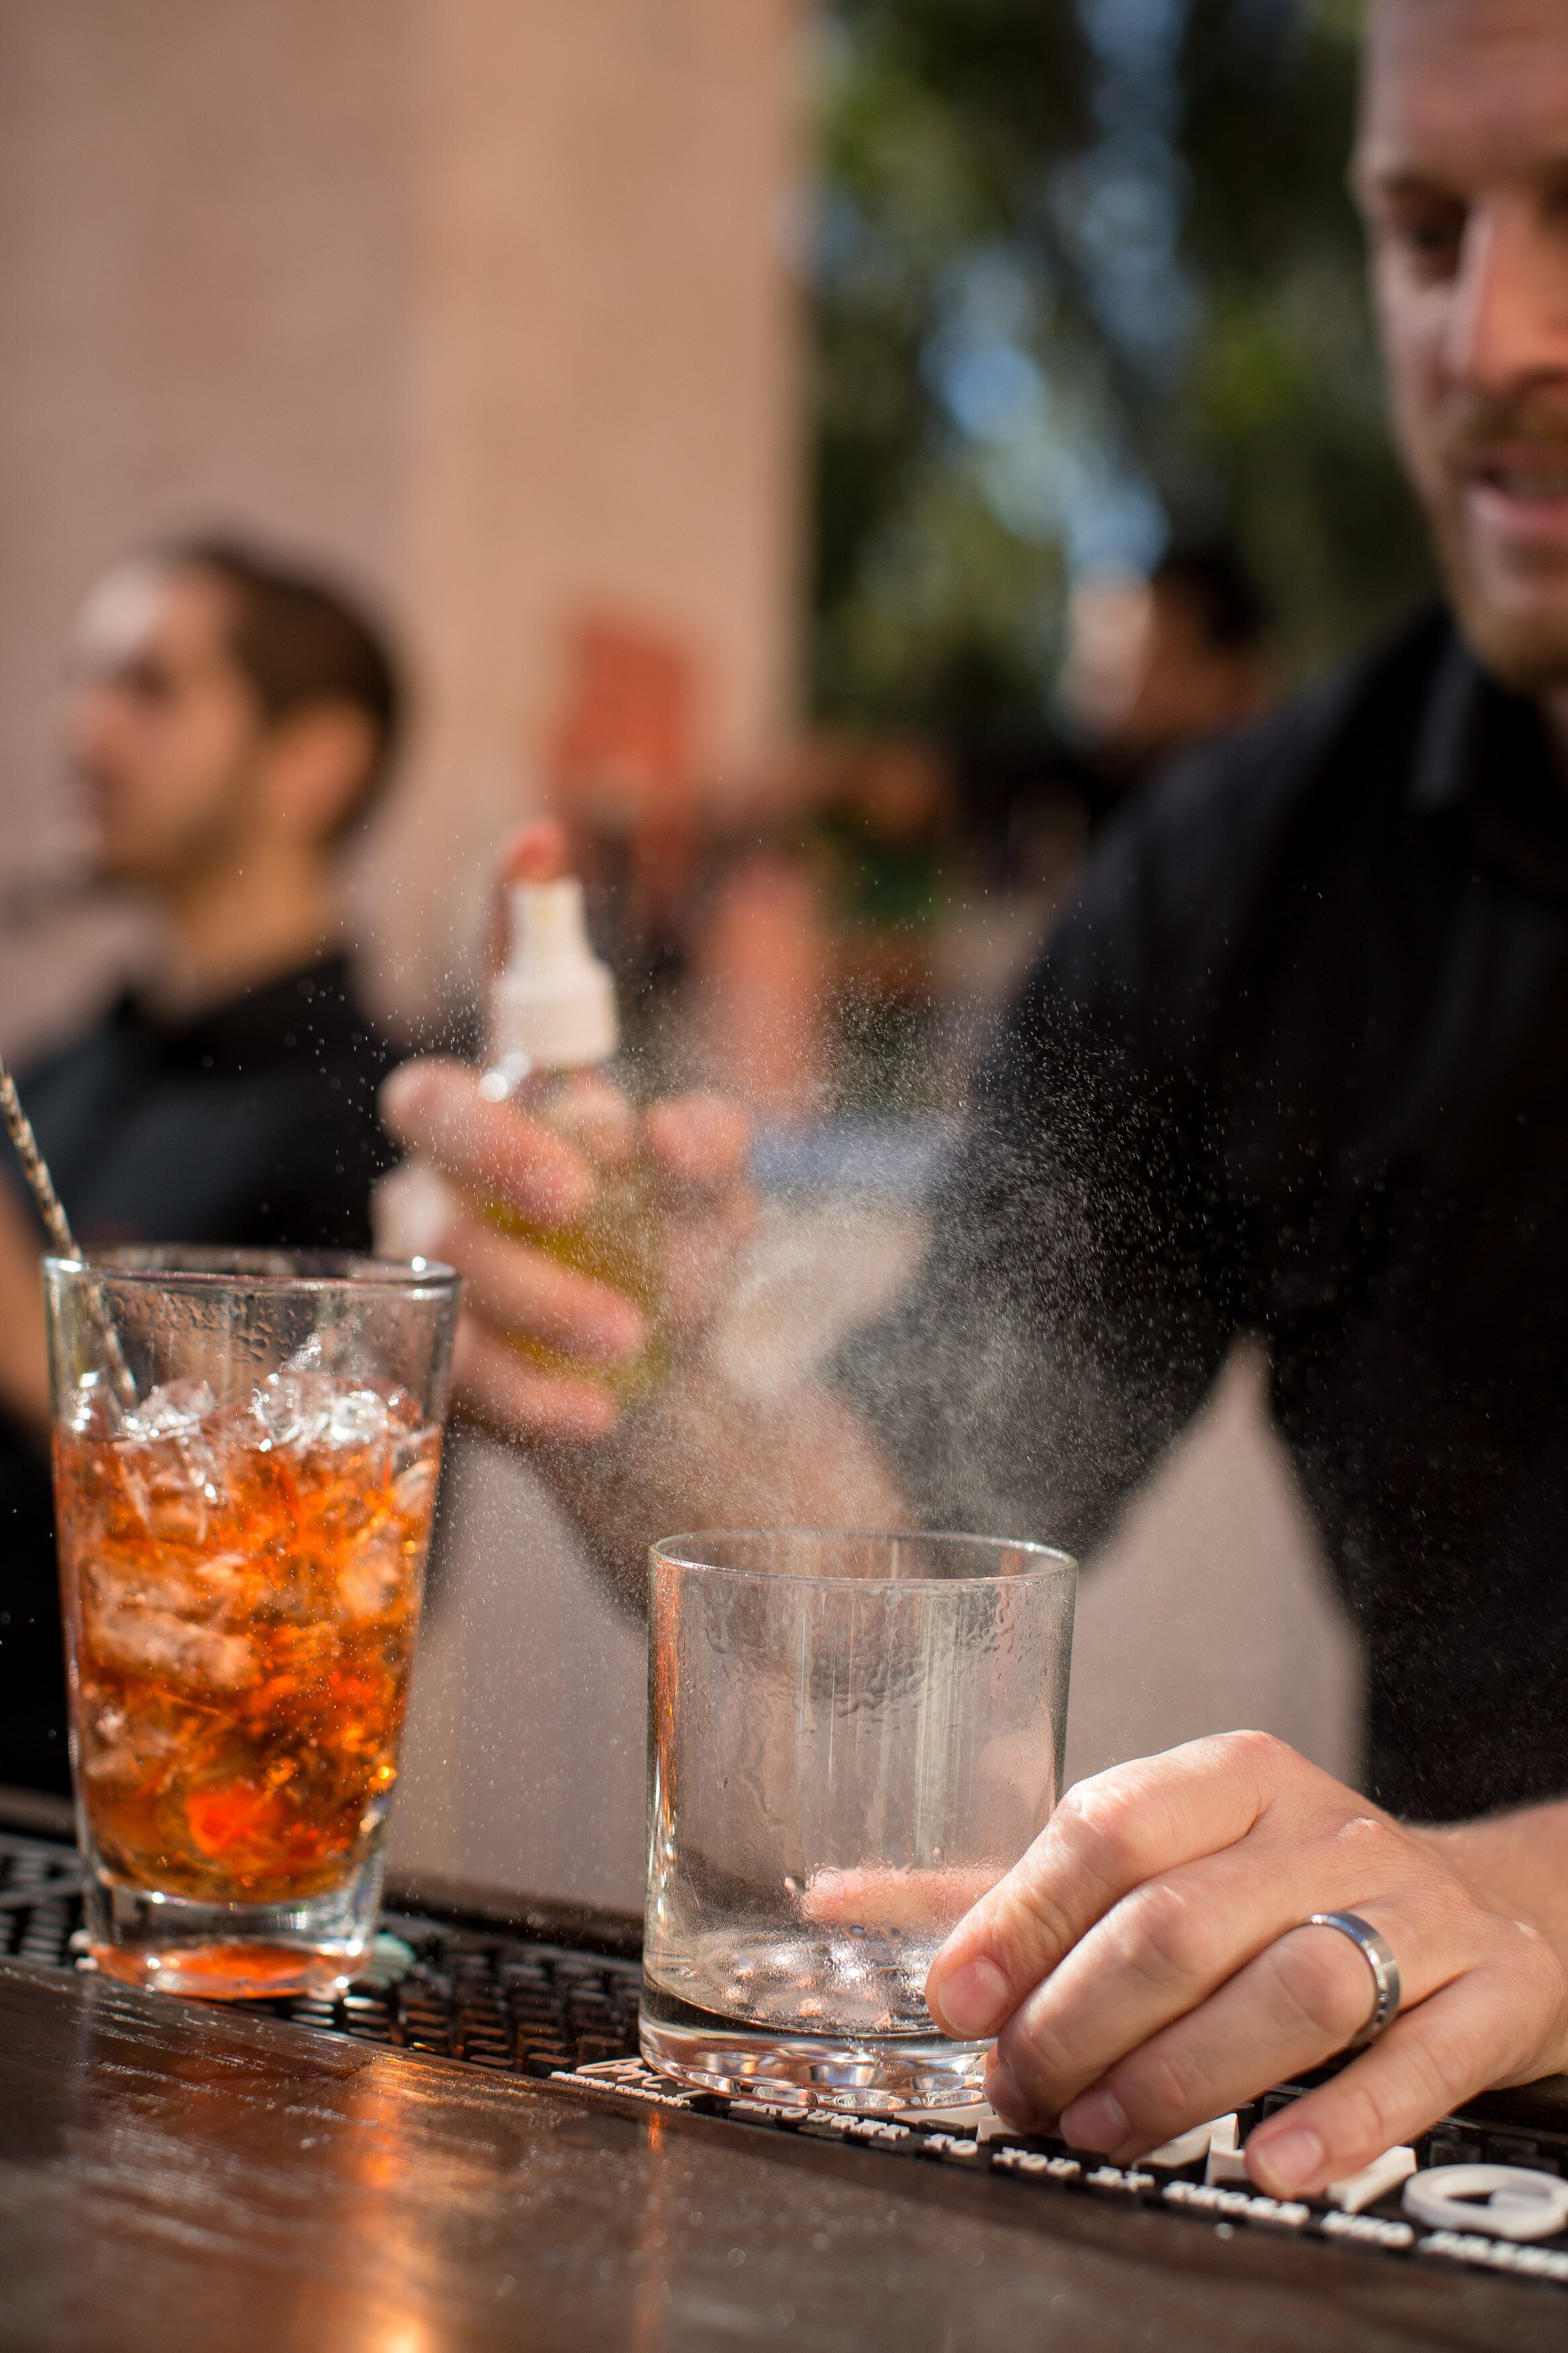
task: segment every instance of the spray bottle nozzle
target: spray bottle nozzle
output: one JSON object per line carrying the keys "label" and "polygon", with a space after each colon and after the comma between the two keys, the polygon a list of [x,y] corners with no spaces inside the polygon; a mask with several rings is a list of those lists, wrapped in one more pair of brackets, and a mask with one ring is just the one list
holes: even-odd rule
{"label": "spray bottle nozzle", "polygon": [[588,935],[582,884],[574,876],[550,882],[517,882],[507,890],[510,937],[508,958],[490,992],[489,1056],[493,1065],[516,1067],[520,1057],[535,1071],[583,1068],[606,1061],[618,1050],[619,1034],[613,980],[607,966],[595,955]]}

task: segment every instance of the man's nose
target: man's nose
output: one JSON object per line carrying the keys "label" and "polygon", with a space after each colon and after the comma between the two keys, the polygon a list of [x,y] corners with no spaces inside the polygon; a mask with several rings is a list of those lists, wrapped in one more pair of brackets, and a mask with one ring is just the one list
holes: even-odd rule
{"label": "man's nose", "polygon": [[94,683],[79,689],[68,708],[64,730],[68,754],[76,764],[85,766],[96,765],[100,758],[112,751],[121,729],[122,715],[117,698],[101,685]]}
{"label": "man's nose", "polygon": [[1515,199],[1476,207],[1467,227],[1444,354],[1451,380],[1481,396],[1500,399],[1542,377],[1568,377],[1568,240],[1551,233],[1526,200]]}

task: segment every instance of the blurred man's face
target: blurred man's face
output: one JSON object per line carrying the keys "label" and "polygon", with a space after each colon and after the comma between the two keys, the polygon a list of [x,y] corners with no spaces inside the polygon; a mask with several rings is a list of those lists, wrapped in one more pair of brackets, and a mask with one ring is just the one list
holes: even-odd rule
{"label": "blurred man's face", "polygon": [[1568,684],[1568,0],[1374,0],[1354,178],[1372,240],[1374,289],[1401,451],[1431,522],[1457,612],[1477,653],[1506,682],[1529,692]]}
{"label": "blurred man's face", "polygon": [[1261,659],[1254,649],[1215,645],[1194,600],[1173,586],[1147,579],[1106,577],[1083,581],[1069,600],[1068,656],[1058,685],[1065,714],[1089,743],[1136,768],[1254,715],[1266,699],[1268,683]]}
{"label": "blurred man's face", "polygon": [[165,573],[129,566],[100,584],[83,614],[77,649],[75,698],[69,723],[69,752],[85,797],[91,854],[99,871],[108,878],[170,890],[241,850],[253,818],[254,779],[267,732],[254,691],[226,649],[226,594],[219,580],[196,571]]}

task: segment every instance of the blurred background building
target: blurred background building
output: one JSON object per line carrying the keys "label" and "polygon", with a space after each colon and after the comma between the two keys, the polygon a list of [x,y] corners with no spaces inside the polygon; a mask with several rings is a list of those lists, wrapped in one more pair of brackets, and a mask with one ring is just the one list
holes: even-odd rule
{"label": "blurred background building", "polygon": [[[351,917],[377,1010],[407,1038],[437,1035],[471,1005],[483,892],[497,841],[514,818],[548,803],[571,823],[653,1068],[731,1084],[758,1109],[771,1208],[763,1260],[721,1344],[740,1379],[779,1379],[894,1281],[919,1243],[921,1188],[985,1019],[1071,888],[1089,837],[1186,735],[1246,715],[1424,591],[1425,556],[1384,440],[1355,227],[1342,186],[1354,76],[1351,0],[0,0],[0,498],[9,552],[0,598],[0,1048],[25,1058],[78,1023],[134,966],[144,914],[77,879],[57,734],[62,651],[78,603],[107,562],[147,536],[222,524],[335,568],[388,615],[408,654],[417,724],[396,790],[350,878]],[[414,1861],[558,1892],[635,1901],[640,1843],[641,1648],[517,1462],[473,1440],[460,1461],[400,1836]],[[1079,1768],[1247,1715],[1352,1768],[1355,1670],[1246,1355],[1085,1593],[1072,1741]]]}
{"label": "blurred background building", "polygon": [[498,832],[542,793],[547,749],[580,682],[582,634],[598,625],[674,646],[691,671],[689,759],[721,781],[776,736],[790,709],[797,638],[800,314],[790,242],[803,141],[801,29],[795,0],[600,0],[584,8],[470,0],[150,0],[147,5],[8,0],[0,8],[0,487],[8,550],[0,642],[0,897],[9,914],[0,982],[0,1041],[15,1049],[67,1019],[125,942],[100,940],[99,918],[54,922],[60,842],[53,704],[68,623],[104,563],[145,535],[217,522],[333,563],[389,610],[409,649],[420,715],[414,755],[355,892],[384,1008],[406,1023],[426,1016],[463,973],[475,885]]}

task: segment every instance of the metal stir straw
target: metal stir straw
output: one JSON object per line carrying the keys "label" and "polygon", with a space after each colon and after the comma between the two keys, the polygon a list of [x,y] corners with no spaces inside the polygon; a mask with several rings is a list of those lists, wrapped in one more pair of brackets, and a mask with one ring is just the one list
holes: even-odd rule
{"label": "metal stir straw", "polygon": [[[78,1261],[81,1257],[68,1219],[4,1058],[0,1056],[0,1111],[36,1201],[55,1254]],[[132,1409],[138,1401],[135,1385],[101,1287],[95,1284],[89,1293],[90,1310],[104,1344],[111,1381],[121,1404]]]}

